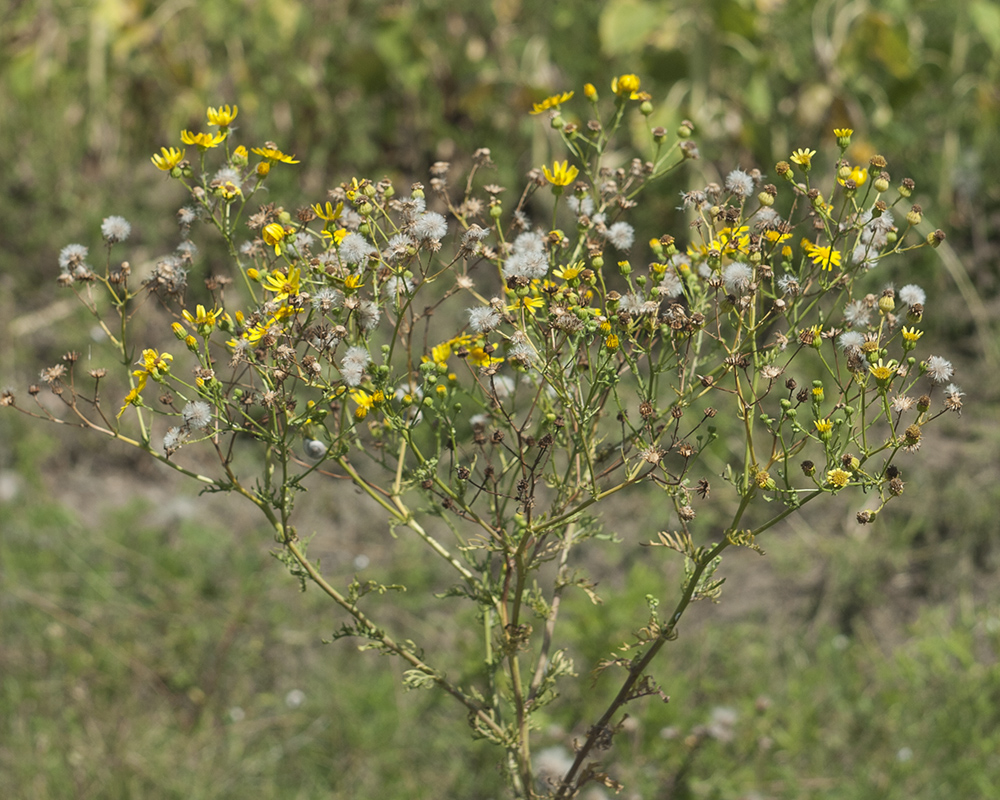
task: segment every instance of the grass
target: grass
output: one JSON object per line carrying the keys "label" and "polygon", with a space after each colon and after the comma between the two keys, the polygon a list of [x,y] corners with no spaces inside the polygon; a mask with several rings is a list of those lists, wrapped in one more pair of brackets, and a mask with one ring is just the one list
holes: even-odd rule
{"label": "grass", "polygon": [[302,593],[250,535],[242,540],[193,522],[158,524],[150,508],[136,501],[106,514],[97,527],[82,526],[70,510],[24,497],[3,512],[8,520],[0,544],[3,597],[0,702],[0,778],[10,797],[133,797],[170,798],[279,797],[438,796],[438,791],[471,797],[496,780],[483,745],[466,745],[462,723],[444,722],[441,698],[428,693],[403,694],[396,666],[344,643],[324,644],[338,623],[316,592]]}
{"label": "grass", "polygon": [[[302,592],[266,552],[265,533],[221,529],[215,516],[190,516],[187,505],[135,499],[99,508],[85,525],[74,508],[46,501],[42,489],[29,483],[0,512],[6,520],[0,542],[0,610],[0,783],[16,798],[445,797],[494,798],[504,794],[491,746],[468,741],[461,713],[435,692],[403,692],[399,665],[342,641],[323,644],[340,622],[317,591]],[[638,797],[890,798],[983,797],[1000,794],[1000,606],[986,602],[920,602],[905,626],[880,630],[870,614],[859,613],[848,636],[837,627],[837,613],[808,617],[795,589],[810,558],[822,557],[848,571],[859,562],[815,554],[814,543],[785,532],[765,597],[754,600],[745,590],[747,579],[766,562],[746,552],[723,564],[731,579],[721,606],[700,608],[655,671],[671,702],[650,698],[636,702],[612,753],[616,775]],[[613,691],[612,670],[591,688],[585,672],[617,649],[644,616],[645,594],[670,589],[679,565],[665,557],[618,561],[630,548],[601,543],[602,591],[612,602],[594,607],[581,592],[567,595],[564,617],[581,681],[553,710],[536,748],[569,748]],[[456,628],[429,593],[413,591],[402,597],[397,624],[418,623],[423,638],[457,652],[455,670],[469,669]],[[403,536],[370,569],[392,572],[420,557]],[[732,708],[736,719],[709,736],[708,727],[717,708]],[[329,557],[327,570],[348,581],[352,560]],[[883,575],[872,590],[885,593],[892,580]],[[903,536],[891,547],[906,553],[911,541]],[[433,587],[436,577],[422,572],[419,581]]]}

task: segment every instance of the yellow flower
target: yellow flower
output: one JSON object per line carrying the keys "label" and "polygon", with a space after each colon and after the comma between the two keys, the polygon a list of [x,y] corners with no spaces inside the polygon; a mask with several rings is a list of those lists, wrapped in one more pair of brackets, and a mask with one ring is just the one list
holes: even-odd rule
{"label": "yellow flower", "polygon": [[526,309],[533,317],[539,308],[544,308],[545,302],[540,298],[526,296],[517,299],[515,303],[507,307],[507,311],[514,311],[520,308]]}
{"label": "yellow flower", "polygon": [[363,420],[367,416],[369,409],[373,407],[374,403],[374,395],[369,394],[363,390],[359,389],[355,389],[350,392],[352,398],[357,405],[354,413],[356,420]]}
{"label": "yellow flower", "polygon": [[584,262],[580,261],[572,265],[565,265],[554,271],[553,275],[566,281],[572,280],[578,277],[583,270]]}
{"label": "yellow flower", "polygon": [[248,342],[253,343],[260,341],[267,333],[269,329],[273,326],[275,321],[272,319],[265,322],[253,326],[246,331],[244,336]]}
{"label": "yellow flower", "polygon": [[592,101],[596,100],[597,96],[597,90],[595,86],[591,83],[586,83],[583,90],[585,95],[587,99]]}
{"label": "yellow flower", "polygon": [[142,367],[138,370],[134,371],[133,375],[139,376],[146,375],[151,375],[155,378],[158,378],[169,370],[169,363],[173,360],[173,356],[168,353],[160,354],[156,349],[144,349],[142,356]]}
{"label": "yellow flower", "polygon": [[335,246],[339,246],[348,233],[348,229],[338,229],[332,232],[324,228],[322,235],[327,238],[332,240]]}
{"label": "yellow flower", "polygon": [[834,267],[839,267],[841,263],[841,253],[830,246],[826,247],[821,247],[804,240],[803,247],[814,265],[820,265],[826,270],[830,270]]}
{"label": "yellow flower", "polygon": [[880,384],[888,383],[896,373],[895,361],[886,366],[881,359],[874,365],[870,366],[870,372]]}
{"label": "yellow flower", "polygon": [[832,431],[833,423],[829,420],[824,419],[815,421],[815,425],[819,433],[828,433]]}
{"label": "yellow flower", "polygon": [[[853,180],[857,187],[862,186],[867,181],[868,175],[867,169],[859,166],[854,166],[852,169],[848,179]],[[843,186],[845,183],[846,179],[838,179],[838,183]]]}
{"label": "yellow flower", "polygon": [[605,346],[609,351],[613,351],[618,349],[620,344],[619,337],[615,334],[611,334],[606,337],[605,342]]}
{"label": "yellow flower", "polygon": [[170,363],[173,359],[172,355],[168,353],[160,354],[156,349],[144,349],[142,355],[141,368],[131,373],[138,378],[137,384],[126,396],[117,417],[121,417],[127,407],[136,403],[150,376],[155,380],[159,380],[168,373]]}
{"label": "yellow flower", "polygon": [[263,285],[266,290],[276,293],[275,301],[280,301],[290,296],[297,295],[300,289],[300,270],[297,268],[292,268],[287,275],[281,271],[277,270],[273,272],[264,280]]}
{"label": "yellow flower", "polygon": [[339,202],[335,208],[331,202],[327,201],[324,206],[318,203],[311,207],[318,217],[328,223],[337,220],[340,216],[343,210],[343,202]]}
{"label": "yellow flower", "polygon": [[196,145],[203,151],[216,147],[225,140],[226,134],[220,131],[214,134],[204,133],[193,133],[184,129],[181,134],[181,139],[183,143],[190,145]]}
{"label": "yellow flower", "polygon": [[548,166],[543,166],[543,173],[551,185],[558,187],[564,187],[573,182],[579,173],[577,166],[568,166],[568,159],[562,162],[557,161],[553,163],[553,168],[550,172]]}
{"label": "yellow flower", "polygon": [[469,362],[475,366],[480,368],[493,366],[501,363],[505,360],[501,357],[497,357],[487,353],[482,346],[475,346],[470,349],[467,357]]}
{"label": "yellow flower", "polygon": [[795,150],[791,155],[790,160],[799,165],[804,171],[808,171],[811,166],[811,158],[816,154],[816,150],[800,149]]}
{"label": "yellow flower", "polygon": [[161,155],[154,154],[151,158],[153,164],[162,171],[170,171],[176,167],[183,159],[186,151],[177,149],[172,147],[171,148],[161,147]]}
{"label": "yellow flower", "polygon": [[850,472],[839,468],[829,471],[826,477],[826,483],[837,489],[843,488],[848,485],[852,477]]}
{"label": "yellow flower", "polygon": [[854,131],[850,128],[838,128],[833,130],[834,135],[838,138],[843,138],[852,136]]}
{"label": "yellow flower", "polygon": [[629,95],[631,99],[638,99],[631,96],[637,92],[640,86],[640,79],[634,74],[626,74],[614,78],[611,84],[612,90],[615,94],[620,96]]}
{"label": "yellow flower", "polygon": [[711,241],[708,246],[709,250],[715,249],[724,254],[731,254],[738,251],[745,251],[750,242],[749,231],[749,226],[741,226],[735,229],[728,227],[719,231],[718,235],[718,239]]}
{"label": "yellow flower", "polygon": [[346,290],[351,291],[357,290],[359,288],[364,284],[364,276],[360,274],[356,275],[352,274],[344,277],[344,286]]}
{"label": "yellow flower", "polygon": [[276,256],[281,254],[280,245],[286,234],[284,227],[278,223],[271,223],[264,227],[262,234],[265,242],[269,245],[274,247]]}
{"label": "yellow flower", "polygon": [[249,160],[247,148],[243,145],[239,145],[233,152],[232,161],[235,166],[246,166]]}
{"label": "yellow flower", "polygon": [[566,102],[572,98],[574,94],[573,90],[561,94],[548,97],[539,103],[534,103],[533,108],[530,114],[535,115],[542,113],[552,108],[558,108],[559,105]]}
{"label": "yellow flower", "polygon": [[287,155],[270,143],[267,143],[267,146],[262,148],[253,148],[252,152],[260,156],[270,162],[279,162],[291,164],[301,163],[292,156]]}
{"label": "yellow flower", "polygon": [[238,107],[234,105],[231,110],[229,104],[215,109],[208,107],[207,112],[208,124],[225,128],[231,125],[238,113]]}
{"label": "yellow flower", "polygon": [[775,230],[769,230],[764,233],[764,238],[770,242],[778,244],[792,237],[790,233],[785,233]]}
{"label": "yellow flower", "polygon": [[188,310],[182,310],[182,316],[192,325],[198,330],[201,335],[206,336],[211,333],[222,313],[220,309],[206,310],[204,305],[198,304],[196,308],[196,312],[193,316]]}
{"label": "yellow flower", "polygon": [[298,313],[299,309],[292,308],[286,305],[280,308],[268,319],[250,328],[245,332],[244,336],[250,343],[255,343],[267,335],[270,330],[278,325],[283,320]]}
{"label": "yellow flower", "polygon": [[423,362],[433,361],[436,364],[443,367],[447,365],[447,360],[451,355],[454,348],[464,346],[472,342],[473,337],[466,334],[458,336],[434,346],[431,350],[430,358],[426,355],[421,358]]}
{"label": "yellow flower", "polygon": [[217,187],[216,192],[224,199],[228,201],[234,200],[238,197],[242,197],[242,189],[231,181],[226,181]]}

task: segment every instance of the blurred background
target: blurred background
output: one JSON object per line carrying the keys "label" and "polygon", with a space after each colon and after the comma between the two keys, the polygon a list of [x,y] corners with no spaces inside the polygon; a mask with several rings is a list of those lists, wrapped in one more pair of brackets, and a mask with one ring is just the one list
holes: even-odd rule
{"label": "blurred background", "polygon": [[[694,121],[702,159],[647,197],[635,226],[684,236],[676,195],[741,167],[769,171],[795,148],[830,143],[832,127],[853,127],[852,161],[883,153],[894,181],[911,176],[929,226],[946,230],[947,243],[929,257],[896,260],[873,281],[918,282],[928,293],[923,346],[952,360],[967,405],[932,429],[906,472],[908,490],[873,527],[858,527],[851,507],[798,518],[762,542],[768,557],[736,553],[723,566],[729,580],[720,607],[698,608],[658,671],[671,703],[638,705],[612,752],[628,798],[916,798],[1000,796],[1000,485],[998,290],[1000,206],[1000,5],[993,1],[613,0],[604,3],[441,0],[252,0],[212,4],[181,0],[6,0],[0,6],[0,138],[8,154],[0,171],[0,384],[19,393],[79,340],[90,324],[56,283],[58,250],[72,241],[98,248],[100,219],[118,213],[133,223],[127,258],[138,264],[174,249],[178,239],[174,215],[185,198],[148,160],[162,146],[177,145],[181,128],[201,130],[207,105],[239,104],[240,142],[273,141],[303,162],[269,178],[274,198],[290,207],[324,199],[326,189],[354,176],[390,177],[404,188],[440,159],[462,166],[478,146],[491,148],[499,184],[519,188],[527,170],[563,153],[531,103],[590,81],[608,95],[611,76],[634,71],[654,98],[653,125]],[[503,797],[491,747],[468,741],[460,713],[433,693],[403,693],[397,665],[342,642],[323,645],[341,621],[314,591],[303,593],[268,554],[269,536],[255,519],[186,485],[114,443],[29,421],[5,408],[0,423],[0,781],[10,798]],[[316,530],[325,570],[337,581],[376,565],[380,581],[406,578],[413,604],[394,610],[395,622],[462,654],[447,606],[428,598],[440,579],[411,542],[373,530],[361,501],[330,491],[316,496],[301,530]],[[654,566],[631,546],[656,534],[658,509],[623,507],[609,525],[627,542],[593,565],[612,604],[566,603],[567,627],[581,672],[609,655],[644,618],[647,590],[667,596],[677,565]],[[612,687],[607,680],[554,711],[540,746],[556,769]],[[222,268],[221,253],[198,238],[206,273]],[[631,145],[642,151],[647,131],[640,124]]]}

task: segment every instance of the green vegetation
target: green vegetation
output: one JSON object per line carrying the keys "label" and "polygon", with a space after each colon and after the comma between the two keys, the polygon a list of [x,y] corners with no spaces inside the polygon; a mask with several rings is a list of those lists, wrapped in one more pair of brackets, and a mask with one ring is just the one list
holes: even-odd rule
{"label": "green vegetation", "polygon": [[[207,522],[176,517],[185,510],[147,499],[93,508],[98,524],[82,524],[77,512],[26,488],[16,503],[0,505],[5,524],[0,543],[0,638],[0,771],[9,797],[191,798],[384,797],[502,797],[503,789],[487,744],[468,744],[464,724],[453,719],[447,699],[434,693],[402,691],[398,666],[342,642],[320,643],[339,623],[317,591],[300,592],[252,537],[217,527],[218,508]],[[923,602],[908,612],[906,624],[861,624],[847,637],[822,618],[810,623],[801,615],[811,603],[791,600],[797,587],[776,581],[766,596],[753,598],[745,615],[725,601],[684,632],[656,673],[669,689],[671,703],[647,700],[616,745],[623,779],[638,796],[661,796],[672,785],[675,797],[837,797],[879,798],[990,797],[1000,791],[1000,614],[975,607],[967,590],[965,612]],[[581,660],[610,656],[644,606],[643,593],[663,580],[659,570],[644,562],[604,566],[617,617],[580,599],[567,612]],[[811,540],[783,551],[789,561],[820,564]],[[738,584],[759,564],[738,564],[731,580],[734,597],[743,596]],[[566,741],[561,732],[576,720],[552,718],[552,747]],[[439,602],[405,611],[433,619]],[[600,691],[581,716],[598,709]],[[350,574],[350,560],[333,574]],[[905,560],[905,542],[893,552]]]}
{"label": "green vegetation", "polygon": [[[526,114],[533,101],[611,73],[638,72],[655,99],[653,122],[674,129],[685,117],[718,146],[685,166],[694,184],[717,180],[735,166],[766,165],[848,123],[856,129],[854,159],[863,163],[876,140],[892,163],[907,164],[935,225],[948,230],[949,266],[921,260],[910,267],[936,303],[924,339],[966,354],[966,412],[922,444],[928,465],[907,473],[907,492],[873,527],[857,528],[850,507],[789,523],[762,540],[766,560],[746,551],[728,565],[722,605],[699,605],[655,673],[672,700],[645,699],[615,743],[616,776],[637,798],[931,798],[1000,796],[1000,608],[994,586],[998,559],[995,323],[998,185],[1000,13],[986,0],[867,3],[615,0],[602,4],[382,0],[199,5],[58,0],[23,3],[0,13],[0,135],[12,149],[0,198],[0,334],[0,389],[22,385],[76,342],[60,333],[84,318],[54,302],[59,247],[94,235],[103,216],[126,214],[145,261],[173,247],[177,230],[165,221],[184,199],[149,162],[150,142],[167,144],[202,119],[206,105],[240,103],[243,140],[275,138],[286,152],[309,155],[298,170],[276,173],[273,192],[318,197],[344,178],[382,168],[398,183],[425,179],[431,161],[464,161],[477,146],[491,147],[505,185],[520,184],[525,170],[551,161],[554,139]],[[13,798],[502,797],[505,791],[488,744],[471,742],[446,697],[403,690],[400,666],[345,641],[323,644],[344,621],[315,590],[303,593],[268,553],[273,535],[219,505],[203,515],[201,499],[111,445],[27,427],[4,413],[0,425],[0,784]],[[360,555],[379,564],[387,584],[404,570],[412,590],[396,613],[447,640],[442,601],[416,589],[449,585],[413,544],[373,525],[362,498],[349,492],[323,499],[310,530],[325,530],[312,545],[327,574],[347,582]],[[567,599],[564,612],[578,667],[610,657],[646,612],[646,594],[682,577],[676,563],[609,547],[587,567],[616,603],[593,607],[582,595]],[[607,705],[610,680],[549,719],[541,747],[564,748]],[[631,543],[651,539],[664,508],[623,508],[616,532]],[[648,205],[648,217],[675,224],[674,194]],[[205,248],[207,265],[224,254]]]}

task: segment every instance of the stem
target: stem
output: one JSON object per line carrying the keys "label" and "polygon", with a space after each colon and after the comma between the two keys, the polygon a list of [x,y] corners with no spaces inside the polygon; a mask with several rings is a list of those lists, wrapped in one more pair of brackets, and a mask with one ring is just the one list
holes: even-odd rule
{"label": "stem", "polygon": [[[632,699],[631,693],[646,669],[668,640],[676,639],[676,631],[680,620],[694,598],[696,588],[705,570],[732,542],[728,536],[699,559],[669,620],[657,638],[637,661],[633,661],[623,685],[596,724],[592,726],[572,765],[564,777],[554,800],[573,797],[579,787],[573,781],[585,760],[601,738],[605,738],[611,720],[621,707]],[[755,536],[765,531],[822,493],[818,490],[808,495],[798,506],[788,508],[750,533]],[[743,498],[734,518],[730,533],[736,530],[742,517],[754,494],[748,492]]]}

